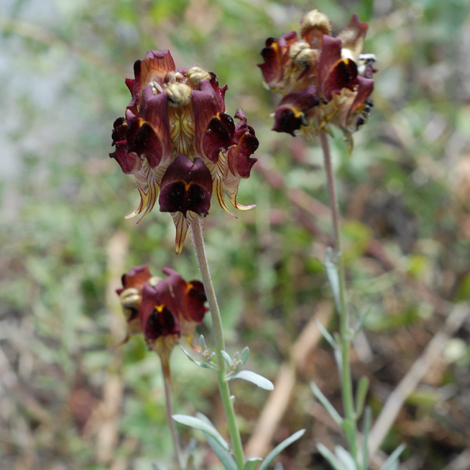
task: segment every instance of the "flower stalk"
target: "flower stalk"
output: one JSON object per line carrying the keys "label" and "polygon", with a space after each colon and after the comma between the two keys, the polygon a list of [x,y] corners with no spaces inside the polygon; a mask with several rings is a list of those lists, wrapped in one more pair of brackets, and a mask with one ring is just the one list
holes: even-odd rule
{"label": "flower stalk", "polygon": [[162,367],[164,387],[165,391],[166,412],[168,424],[169,426],[173,442],[175,455],[175,460],[181,470],[185,470],[184,456],[183,456],[179,440],[174,421],[172,417],[173,413],[171,398],[171,392],[170,385],[166,377],[163,367]]}
{"label": "flower stalk", "polygon": [[238,469],[242,470],[244,466],[244,457],[242,444],[240,435],[231,398],[229,386],[225,378],[226,374],[226,369],[225,362],[221,351],[225,349],[225,345],[222,322],[219,308],[211,278],[204,243],[202,223],[198,216],[191,222],[191,229],[192,239],[195,250],[198,263],[211,315],[216,348],[216,353],[218,370],[217,372],[219,391],[222,401],[227,421],[233,449],[234,456]]}
{"label": "flower stalk", "polygon": [[[319,138],[323,154],[326,174],[334,236],[335,250],[334,260],[336,265],[339,281],[339,304],[340,332],[341,360],[340,369],[342,388],[342,395],[345,417],[349,427],[352,427],[353,433],[345,432],[349,442],[351,454],[357,464],[357,443],[356,439],[357,431],[357,419],[354,408],[354,403],[350,363],[350,353],[349,314],[346,296],[345,275],[341,244],[341,236],[339,224],[339,210],[335,184],[334,174],[332,166],[330,149],[327,134],[324,130],[319,130]],[[317,117],[317,124],[320,129],[321,122]]]}

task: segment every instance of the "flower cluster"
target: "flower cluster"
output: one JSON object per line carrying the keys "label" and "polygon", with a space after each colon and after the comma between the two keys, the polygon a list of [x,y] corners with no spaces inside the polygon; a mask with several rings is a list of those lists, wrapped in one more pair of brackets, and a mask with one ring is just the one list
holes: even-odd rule
{"label": "flower cluster", "polygon": [[147,266],[136,266],[122,276],[122,288],[116,291],[119,296],[128,327],[127,340],[131,334],[143,333],[148,347],[157,352],[161,359],[165,376],[170,380],[169,365],[169,359],[174,346],[182,336],[191,345],[196,326],[201,323],[205,314],[208,310],[204,305],[206,298],[204,288],[201,282],[195,281],[186,282],[177,272],[168,268],[163,268],[163,273],[167,275],[167,279],[162,279],[152,276]]}
{"label": "flower cluster", "polygon": [[374,67],[375,57],[371,54],[361,54],[364,40],[368,27],[366,23],[359,20],[355,13],[349,23],[335,38],[331,36],[331,27],[328,17],[314,9],[301,20],[300,39],[294,30],[277,39],[268,38],[261,54],[265,62],[259,65],[262,71],[266,88],[284,95],[274,113],[275,119],[273,130],[295,135],[294,131],[299,130],[307,134],[318,131],[317,120],[322,128],[327,122],[336,125],[343,131],[346,139],[351,143],[351,134],[356,131],[366,122],[373,103],[370,97],[374,85],[372,74],[376,71]]}
{"label": "flower cluster", "polygon": [[141,219],[152,210],[158,199],[161,212],[171,212],[176,228],[176,252],[180,253],[191,221],[197,216],[207,216],[211,198],[213,192],[222,208],[233,215],[224,201],[224,191],[228,194],[231,203],[235,208],[245,210],[254,206],[241,206],[236,200],[240,178],[248,178],[255,159],[250,157],[259,145],[252,127],[248,126],[246,116],[240,108],[235,115],[237,123],[225,111],[224,97],[227,86],[220,89],[216,75],[196,66],[177,70],[169,51],[149,51],[143,60],[134,64],[135,79],[127,79],[126,83],[132,96],[124,117],[115,120],[112,137],[116,150],[110,156],[116,159],[124,173],[134,175],[141,198],[141,205],[128,218],[142,213]]}

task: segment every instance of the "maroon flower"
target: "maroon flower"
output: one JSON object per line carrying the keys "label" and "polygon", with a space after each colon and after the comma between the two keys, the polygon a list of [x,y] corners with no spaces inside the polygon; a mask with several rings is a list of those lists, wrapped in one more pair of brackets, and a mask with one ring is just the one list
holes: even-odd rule
{"label": "maroon flower", "polygon": [[204,315],[209,310],[205,307],[206,297],[202,283],[195,280],[187,282],[174,270],[167,268],[163,268],[163,273],[167,275],[166,279],[152,277],[146,265],[133,268],[122,277],[123,288],[117,290],[128,322],[129,334],[142,332],[149,347],[158,353],[162,361],[165,376],[170,380],[169,359],[173,348],[182,336],[191,346],[196,325],[202,323]]}
{"label": "maroon flower", "polygon": [[316,121],[319,116],[321,126],[331,123],[341,128],[347,140],[351,141],[351,134],[366,122],[372,105],[371,95],[373,88],[372,74],[376,71],[373,65],[375,58],[372,54],[361,54],[362,48],[368,25],[361,22],[355,13],[350,22],[335,38],[331,37],[331,28],[328,18],[314,9],[302,19],[300,32],[301,38],[293,31],[277,39],[269,38],[261,54],[265,62],[259,65],[263,74],[265,85],[271,90],[282,94],[283,98],[274,113],[275,121],[273,130],[293,134],[295,130],[301,130],[309,136],[312,128],[318,132]]}
{"label": "maroon flower", "polygon": [[149,51],[143,61],[137,61],[134,65],[135,78],[125,80],[133,98],[126,109],[125,117],[115,120],[112,137],[116,150],[110,156],[116,159],[124,173],[134,175],[141,198],[140,205],[128,218],[142,213],[141,219],[150,212],[159,199],[161,212],[170,212],[176,224],[176,252],[180,253],[189,226],[195,215],[204,216],[209,212],[211,196],[214,192],[222,208],[230,213],[224,199],[224,191],[228,193],[231,203],[238,209],[251,208],[237,204],[236,199],[240,179],[249,177],[251,167],[257,160],[249,156],[256,150],[258,143],[253,129],[246,125],[246,117],[240,109],[234,116],[241,121],[237,125],[225,111],[224,97],[227,86],[220,88],[216,76],[196,66],[177,70],[169,51]]}

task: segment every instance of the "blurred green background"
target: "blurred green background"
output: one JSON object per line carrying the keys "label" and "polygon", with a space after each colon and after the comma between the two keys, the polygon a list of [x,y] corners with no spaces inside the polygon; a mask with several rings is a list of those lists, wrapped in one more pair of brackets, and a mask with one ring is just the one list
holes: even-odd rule
{"label": "blurred green background", "polygon": [[[296,191],[327,204],[321,151],[298,138],[271,132],[271,113],[280,98],[264,90],[258,64],[265,39],[297,28],[301,17],[315,7],[328,15],[337,34],[355,11],[370,27],[364,50],[377,55],[373,112],[368,123],[356,135],[352,159],[338,131],[331,143],[338,176],[351,302],[355,314],[370,309],[366,329],[353,355],[354,379],[365,373],[372,382],[368,400],[375,413],[445,320],[431,297],[423,296],[417,286],[434,292],[447,303],[470,298],[470,22],[468,1],[346,0],[276,2],[268,0],[101,0],[2,0],[0,7],[0,100],[4,116],[0,125],[0,469],[54,469],[151,469],[152,462],[171,463],[171,442],[167,428],[159,360],[137,336],[118,349],[114,347],[126,333],[115,290],[121,274],[134,265],[147,264],[155,275],[165,266],[177,269],[187,280],[200,278],[189,239],[180,257],[174,255],[174,227],[169,215],[154,210],[140,225],[123,217],[137,208],[139,197],[132,177],[124,175],[110,154],[112,121],[123,115],[130,98],[123,78],[133,77],[132,64],[150,49],[170,49],[178,68],[196,64],[217,74],[221,85],[228,84],[227,113],[243,108],[260,141],[258,170],[240,184],[239,200],[243,204],[257,203],[257,208],[232,219],[213,202],[205,227],[207,249],[231,353],[248,345],[252,351],[248,367],[274,380],[282,362],[289,360],[292,345],[319,305],[332,303],[322,262],[331,231],[327,213],[306,210],[295,199]],[[401,442],[407,442],[406,469],[442,469],[468,446],[470,431],[469,327],[466,323],[406,406],[383,447],[388,452]],[[339,432],[320,421],[307,383],[314,378],[340,410],[341,404],[332,351],[322,343],[304,359],[289,411],[273,437],[276,443],[303,426],[308,434],[281,457],[285,469],[328,468],[315,450],[315,442],[342,442]],[[191,364],[178,349],[172,356],[175,413],[203,412],[225,431],[214,375]],[[233,383],[244,441],[249,438],[268,393],[246,383]],[[220,469],[198,433],[197,469]],[[208,320],[200,330],[211,345],[211,332]],[[369,248],[373,239],[378,240],[383,257]],[[193,434],[181,427],[185,445]]]}

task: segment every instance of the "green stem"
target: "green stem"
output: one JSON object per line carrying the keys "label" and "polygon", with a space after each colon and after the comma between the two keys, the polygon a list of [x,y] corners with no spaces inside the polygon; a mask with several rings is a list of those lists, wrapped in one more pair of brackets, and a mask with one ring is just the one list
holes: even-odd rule
{"label": "green stem", "polygon": [[165,392],[166,410],[167,418],[171,433],[174,446],[175,455],[175,459],[181,470],[185,469],[184,459],[181,448],[178,435],[176,429],[173,418],[172,417],[173,413],[170,392],[171,394],[170,386],[167,380],[164,372],[162,367],[164,386]]}
{"label": "green stem", "polygon": [[221,351],[225,350],[225,346],[221,316],[211,278],[205,249],[201,219],[197,216],[191,224],[191,232],[198,262],[212,318],[213,330],[216,346],[216,351],[218,370],[218,380],[219,390],[226,416],[234,454],[238,469],[242,470],[244,466],[244,457],[242,444],[240,435],[231,398],[229,386],[225,379],[226,371],[225,363]]}
{"label": "green stem", "polygon": [[[349,351],[350,353],[349,316],[348,307],[346,298],[345,273],[341,248],[341,239],[339,225],[339,211],[329,145],[327,135],[325,131],[319,130],[319,138],[323,153],[331,210],[334,235],[336,264],[339,280],[340,310],[339,314],[340,320],[341,361],[342,396],[345,415],[346,420],[354,426],[354,436],[348,437],[351,453],[355,461],[357,460],[357,442],[356,438],[357,434],[356,418],[355,414]],[[320,123],[317,119],[318,128],[320,129]]]}

